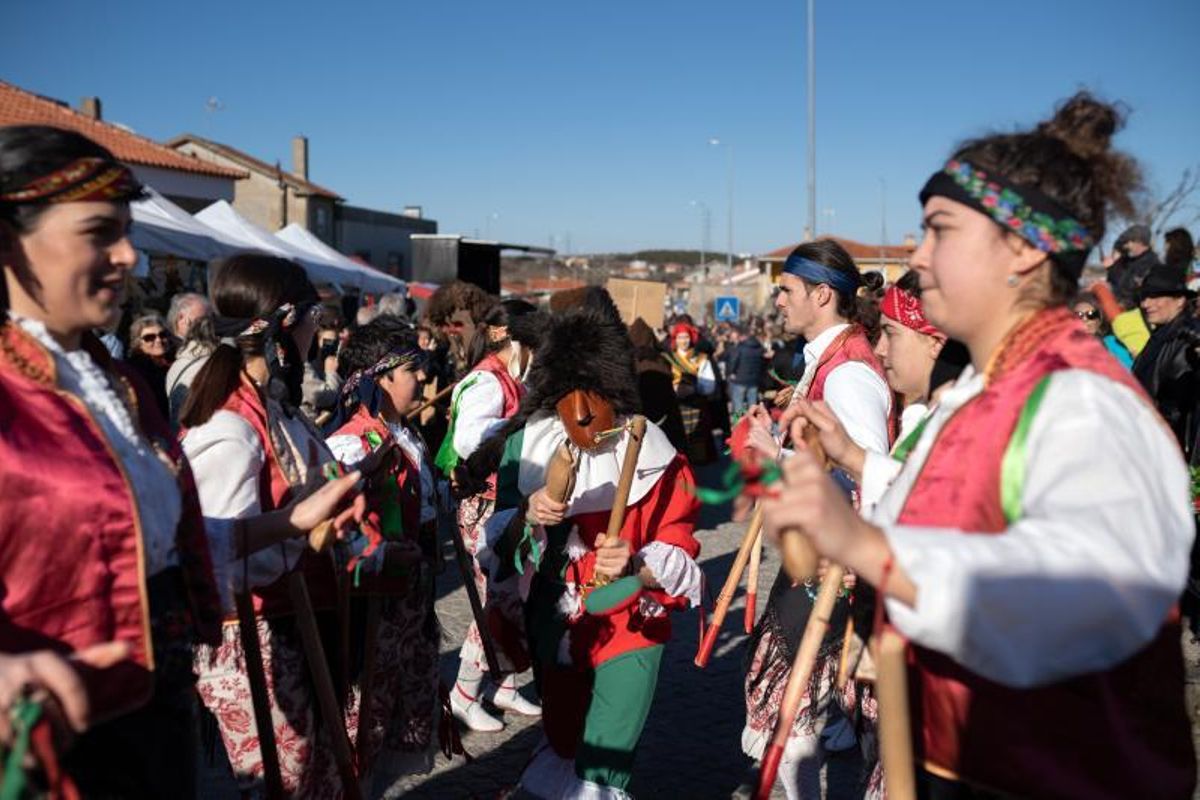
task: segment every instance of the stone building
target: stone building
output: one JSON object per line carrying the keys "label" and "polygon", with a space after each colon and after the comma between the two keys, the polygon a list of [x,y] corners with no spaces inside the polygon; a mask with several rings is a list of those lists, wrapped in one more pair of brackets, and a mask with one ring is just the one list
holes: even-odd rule
{"label": "stone building", "polygon": [[309,180],[309,154],[307,137],[299,136],[292,138],[292,169],[286,170],[277,163],[273,165],[232,147],[191,134],[184,134],[171,140],[168,145],[180,152],[211,163],[243,169],[249,177],[237,183],[232,204],[237,211],[256,225],[272,232],[297,222],[330,246],[349,256],[356,257],[378,269],[404,279],[412,279],[412,234],[437,234],[437,221],[424,218],[420,206],[411,206],[398,213],[347,205],[339,194]]}
{"label": "stone building", "polygon": [[293,222],[301,225],[329,245],[337,247],[335,232],[335,212],[342,199],[338,194],[308,180],[308,139],[300,135],[292,140],[292,166],[290,172],[277,163],[273,165],[230,146],[188,133],[172,138],[167,144],[176,151],[206,162],[243,171],[248,176],[236,184],[232,204],[238,212],[252,222],[270,232],[280,230]]}

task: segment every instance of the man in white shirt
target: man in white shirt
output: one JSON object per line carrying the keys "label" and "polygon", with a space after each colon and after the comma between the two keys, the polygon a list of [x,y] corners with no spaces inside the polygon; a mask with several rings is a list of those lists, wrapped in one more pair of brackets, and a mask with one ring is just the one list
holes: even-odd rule
{"label": "man in white shirt", "polygon": [[[783,312],[786,332],[805,337],[805,370],[792,396],[825,403],[857,444],[867,450],[888,452],[892,398],[881,366],[862,328],[854,323],[861,276],[851,256],[833,240],[822,240],[799,245],[785,262],[775,306]],[[772,588],[766,610],[750,640],[754,655],[747,679],[747,724],[743,734],[743,750],[753,758],[761,758],[776,725],[779,703],[799,639],[809,616],[816,593],[815,583],[793,584],[782,570]],[[820,797],[819,772],[823,758],[821,736],[832,691],[838,645],[850,611],[845,596],[836,604],[829,629],[837,634],[825,642],[814,673],[816,677],[791,733],[779,774],[789,797]],[[783,455],[782,441],[773,434],[771,416],[758,404],[748,412],[748,445],[765,457],[775,459]],[[842,486],[853,491],[854,485],[847,476]]]}

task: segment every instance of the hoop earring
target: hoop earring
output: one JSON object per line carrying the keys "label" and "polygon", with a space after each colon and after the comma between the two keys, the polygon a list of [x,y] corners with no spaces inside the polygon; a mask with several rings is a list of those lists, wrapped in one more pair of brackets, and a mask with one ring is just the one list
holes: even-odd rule
{"label": "hoop earring", "polygon": [[1008,287],[1013,288],[1017,287],[1019,283],[1019,278],[1016,274],[1011,274],[1007,277],[1006,282]]}

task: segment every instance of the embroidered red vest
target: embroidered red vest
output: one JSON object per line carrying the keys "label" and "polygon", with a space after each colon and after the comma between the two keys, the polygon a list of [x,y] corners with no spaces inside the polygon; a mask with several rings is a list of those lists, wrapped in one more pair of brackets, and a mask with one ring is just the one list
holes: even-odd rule
{"label": "embroidered red vest", "polygon": [[[419,472],[419,466],[410,461],[404,451],[396,445],[396,455],[385,468],[401,490],[403,531],[385,532],[404,536],[416,541],[420,520],[421,491]],[[392,441],[394,437],[385,423],[371,416],[368,409],[360,406],[356,413],[333,435],[349,435],[358,437],[363,443],[365,453],[374,449],[368,438],[368,433],[374,433],[384,442]]]}
{"label": "embroidered red vest", "polygon": [[[281,464],[281,458],[290,457],[279,452],[287,445],[271,434],[271,428],[266,407],[258,388],[243,374],[239,385],[221,408],[236,413],[248,422],[256,433],[265,456],[259,479],[260,508],[263,512],[272,511],[286,506],[292,498],[292,486]],[[336,583],[332,560],[327,554],[320,554],[306,548],[294,570],[304,573],[314,610],[327,610],[336,606]],[[287,585],[288,574],[269,585],[252,589],[255,612],[260,618],[289,614],[293,612]]]}
{"label": "embroidered red vest", "polygon": [[[1153,798],[1191,798],[1196,766],[1183,694],[1184,681],[1178,615],[1173,611],[1155,640],[1115,668],[1032,689],[1010,689],[974,674],[944,655],[915,645],[910,650],[910,692],[918,757],[934,773],[1025,797]],[[960,409],[940,432],[897,521],[901,524],[954,528],[980,535],[1002,535],[1007,527],[1000,496],[1002,459],[1027,398],[1045,375],[1063,369],[1087,369],[1144,395],[1134,379],[1064,308],[1046,312],[1036,322],[1044,326],[1012,368],[995,376],[981,394]]]}
{"label": "embroidered red vest", "polygon": [[[848,362],[860,362],[871,368],[887,386],[884,370],[861,326],[853,325],[846,329],[825,349],[820,358],[807,394],[807,399],[814,402],[823,399],[825,382],[834,369]],[[893,400],[888,418],[888,443],[894,442],[898,427],[897,403]]]}
{"label": "embroidered red vest", "polygon": [[[135,709],[151,698],[154,666],[141,528],[133,493],[125,471],[101,428],[80,399],[58,388],[53,355],[14,323],[0,324],[0,599],[0,651],[16,653],[43,648],[66,652],[117,639],[131,643],[131,659],[101,673],[85,672],[93,716],[100,721]],[[112,359],[95,337],[85,337],[84,345],[98,365],[114,373],[129,395],[135,422],[176,471],[183,507],[175,539],[190,607],[191,624],[201,641],[217,643],[220,635],[220,608],[199,503],[188,465],[142,380]]]}

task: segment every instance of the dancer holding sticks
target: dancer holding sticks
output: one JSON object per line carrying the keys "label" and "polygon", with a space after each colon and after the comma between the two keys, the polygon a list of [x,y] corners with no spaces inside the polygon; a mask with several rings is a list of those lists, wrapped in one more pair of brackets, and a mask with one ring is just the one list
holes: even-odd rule
{"label": "dancer holding sticks", "polygon": [[1185,583],[1193,532],[1187,471],[1173,438],[1135,382],[1066,309],[1090,249],[1104,235],[1106,210],[1128,212],[1137,166],[1109,143],[1122,120],[1118,110],[1081,92],[1033,129],[972,140],[959,147],[921,190],[926,236],[910,262],[920,276],[923,309],[931,322],[968,347],[972,364],[939,401],[869,522],[860,518],[809,454],[800,451],[784,462],[785,484],[778,497],[764,501],[766,532],[799,528],[823,555],[845,566],[882,592],[891,626],[909,639],[909,686],[915,700],[912,734],[920,791],[932,797],[1191,797],[1196,766],[1185,707],[1176,601]]}
{"label": "dancer holding sticks", "polygon": [[368,644],[359,673],[361,689],[356,754],[369,796],[379,796],[402,775],[427,772],[432,766],[431,738],[438,687],[437,665],[439,632],[434,609],[434,562],[437,557],[437,501],[432,467],[423,440],[409,421],[419,384],[417,373],[425,358],[410,327],[391,315],[383,315],[353,332],[338,358],[344,381],[328,445],[341,464],[353,467],[394,445],[380,473],[366,490],[371,504],[361,549],[346,568],[354,570],[355,615],[365,612]]}
{"label": "dancer holding sticks", "polygon": [[[699,503],[685,488],[693,480],[687,463],[655,425],[636,415],[638,396],[631,343],[618,317],[580,308],[555,318],[530,371],[528,393],[517,416],[467,462],[466,469],[477,477],[498,468],[497,511],[489,526],[489,542],[516,531],[519,545],[496,550],[516,554],[527,585],[526,614],[536,680],[542,696],[546,737],[521,777],[522,796],[621,798],[630,782],[635,751],[654,696],[664,646],[671,634],[670,611],[700,602],[703,575],[695,561],[700,546],[692,534]],[[549,477],[565,443],[575,452],[574,482],[563,503],[550,498]],[[495,570],[517,566],[497,563]]]}
{"label": "dancer holding sticks", "polygon": [[[885,381],[883,369],[861,327],[855,322],[857,313],[856,292],[862,282],[856,264],[840,245],[828,239],[799,245],[785,262],[776,305],[784,314],[786,331],[805,337],[805,371],[791,399],[823,400],[861,446],[886,453],[889,445],[893,399]],[[795,576],[781,570],[770,592],[766,608],[750,640],[751,661],[746,681],[747,720],[742,739],[743,750],[754,759],[762,758],[776,728],[779,706],[800,639],[818,594],[813,576]],[[831,634],[824,640],[784,755],[780,775],[789,797],[819,797],[819,770],[824,758],[822,736],[831,702],[844,629],[851,610],[852,575],[848,575],[831,616]],[[771,417],[762,406],[753,406],[741,424],[753,456],[774,460],[784,452],[772,429]],[[839,471],[837,478],[846,493],[856,493],[855,483]],[[856,612],[866,608],[866,597],[855,597]],[[747,454],[734,452],[739,460]]]}

